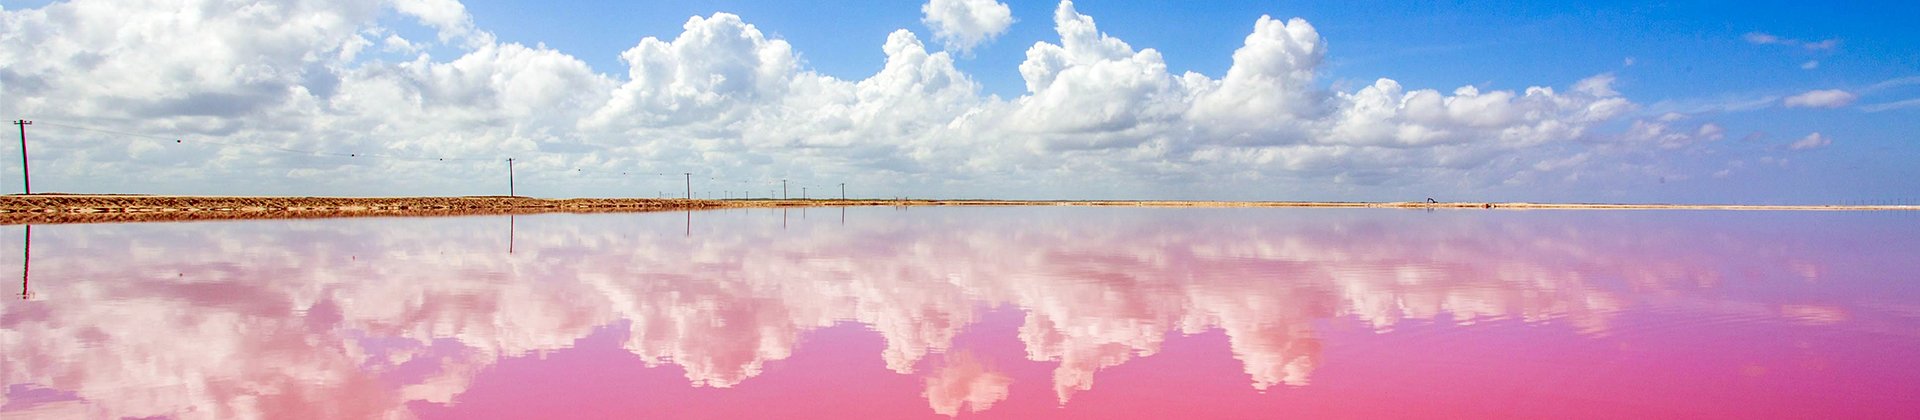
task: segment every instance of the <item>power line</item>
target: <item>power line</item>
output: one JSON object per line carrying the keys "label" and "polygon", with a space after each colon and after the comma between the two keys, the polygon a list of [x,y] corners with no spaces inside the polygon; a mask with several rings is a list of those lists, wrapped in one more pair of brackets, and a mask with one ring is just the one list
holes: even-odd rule
{"label": "power line", "polygon": [[[494,157],[477,157],[430,155],[409,155],[377,153],[349,152],[345,153],[306,149],[300,149],[257,143],[225,141],[202,137],[192,137],[193,143],[201,143],[239,147],[251,147],[288,153],[326,157],[364,158],[421,161],[450,161],[491,162],[500,160]],[[188,137],[178,136],[158,136],[114,130],[42,121],[42,123],[48,125],[93,132],[166,141],[172,141],[176,144],[187,144]]]}
{"label": "power line", "polygon": [[[295,148],[257,142],[226,140],[199,136],[157,135],[48,121],[37,121],[43,125],[104,134],[113,137],[145,139],[182,145],[210,145],[230,147],[244,147],[273,152],[320,157],[425,162],[497,162],[509,159],[510,196],[516,193],[514,163],[523,159],[500,157],[485,157],[411,154],[384,152],[378,153],[368,153],[351,150],[344,152],[317,149]],[[643,176],[648,173],[663,178],[671,175],[671,171],[664,171],[657,167],[636,169],[611,169],[597,170],[590,173],[577,167],[575,173],[581,175],[616,176],[620,179],[627,179],[636,174]],[[734,179],[744,185],[773,183],[774,177],[760,178]],[[24,139],[26,126],[37,122],[18,120],[23,141],[23,164],[25,160]],[[691,198],[691,172],[683,172],[686,184],[686,197]],[[787,199],[788,180],[781,179],[781,198]],[[565,155],[561,153],[534,151],[531,153]],[[717,183],[727,182],[717,177],[708,178]]]}

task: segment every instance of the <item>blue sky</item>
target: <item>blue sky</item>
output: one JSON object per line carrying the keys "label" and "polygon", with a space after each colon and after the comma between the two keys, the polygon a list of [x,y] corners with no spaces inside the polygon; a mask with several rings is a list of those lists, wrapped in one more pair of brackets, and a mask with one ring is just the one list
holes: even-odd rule
{"label": "blue sky", "polygon": [[[1895,2],[1836,5],[1799,2],[1599,2],[1595,5],[1528,2],[1453,2],[1443,5],[1400,2],[1158,1],[1082,1],[1075,6],[1098,19],[1105,31],[1138,47],[1159,49],[1171,68],[1219,76],[1231,63],[1231,55],[1258,16],[1301,17],[1313,23],[1331,46],[1326,82],[1364,82],[1387,76],[1415,86],[1483,85],[1515,87],[1563,83],[1607,71],[1617,71],[1643,94],[1667,100],[1710,100],[1729,95],[1785,95],[1809,88],[1861,87],[1889,79],[1914,76],[1920,63],[1920,30],[1912,29],[1912,19],[1920,16],[1920,4]],[[842,78],[861,78],[878,70],[884,59],[877,47],[892,30],[905,28],[926,34],[918,3],[853,1],[799,2],[716,1],[704,2],[578,2],[561,7],[519,1],[479,0],[467,4],[477,23],[507,41],[545,44],[575,55],[602,72],[622,71],[617,55],[645,36],[672,37],[688,16],[730,12],[795,45],[813,69]],[[987,86],[987,92],[1009,97],[1022,93],[1017,68],[1028,46],[1055,38],[1049,17],[1056,1],[1007,1],[1017,21],[1005,34],[956,64]],[[1801,40],[1842,40],[1833,52],[1753,45],[1742,38],[1753,31]],[[1799,69],[1806,61],[1821,61],[1819,72]]]}
{"label": "blue sky", "polygon": [[[272,26],[250,19],[230,5],[214,5],[208,23],[236,14],[229,32],[209,32],[141,18],[201,7],[184,0],[124,9],[116,19],[85,18],[101,2],[2,2],[13,37],[0,36],[1,59],[109,63],[90,68],[20,66],[0,87],[32,99],[0,110],[93,129],[155,136],[220,133],[222,142],[416,157],[456,150],[472,156],[567,150],[529,163],[535,190],[557,195],[612,195],[624,190],[665,190],[661,180],[586,180],[539,174],[710,171],[752,186],[784,178],[876,185],[876,194],[1036,198],[1405,199],[1434,195],[1465,200],[1753,202],[1837,202],[1920,199],[1920,78],[1920,6],[1910,2],[1828,4],[1726,2],[1549,4],[1489,2],[1434,4],[1383,2],[968,1],[966,7],[1004,6],[1012,20],[967,49],[952,45],[921,2],[574,2],[562,5],[506,0],[262,1],[285,9]],[[187,157],[119,159],[140,149],[102,139],[103,147],[51,146],[49,159],[73,159],[74,170],[46,175],[71,190],[148,189],[182,193],[467,194],[457,181],[485,170],[456,167],[448,179],[365,187],[339,184],[340,174],[419,170],[403,164],[301,162],[302,168],[233,165]],[[284,45],[250,47],[158,74],[195,76],[151,85],[205,93],[206,100],[161,103],[138,118],[100,105],[142,99],[125,92],[60,87],[90,76],[140,86],[139,77],[102,74],[144,42],[236,49],[224,38],[287,41]],[[725,54],[691,50],[648,56],[681,70],[657,87],[635,82],[622,55],[649,37],[668,44],[690,32],[692,16],[727,34],[748,34],[754,45],[711,46],[793,59],[731,63],[700,58]],[[1302,19],[1310,28],[1293,27],[1291,66],[1245,70],[1299,76],[1276,84],[1236,84],[1228,75],[1262,17]],[[1062,50],[1069,67],[1036,71],[1048,78],[1090,77],[1053,93],[1033,91],[1021,67],[1041,45],[1063,45],[1062,17],[1091,19],[1099,35],[1126,43],[1126,51]],[[1460,107],[1446,120],[1423,119],[1405,105],[1418,89],[1462,97],[1549,87],[1554,95],[1514,100],[1510,117],[1481,118]],[[933,86],[921,78],[897,82],[923,90],[855,95],[857,83],[881,86],[890,59],[907,64],[916,54],[890,57],[884,48],[903,29],[932,61],[912,63],[920,76],[951,74],[967,83]],[[412,98],[411,120],[467,115],[430,130],[355,135],[337,128],[344,121],[382,125],[378,108],[352,102],[372,97]],[[1398,115],[1360,118],[1353,96],[1384,77],[1406,92]],[[176,107],[274,89],[276,77],[296,92],[288,99],[274,92],[251,112],[222,116]],[[579,89],[578,95],[536,95],[524,101],[579,109],[549,114],[516,108],[510,78],[535,86]],[[752,91],[701,91],[699,72],[752,68]],[[1155,78],[1127,82],[1075,71],[1102,65],[1140,65]],[[208,64],[254,72],[262,86],[214,82]],[[177,171],[182,180],[165,183],[97,176],[99,172]],[[190,179],[193,169],[258,178],[249,184]],[[304,28],[296,15],[339,17],[292,34],[264,35],[277,27]],[[84,36],[117,28],[152,28],[145,39]],[[1397,125],[1397,134],[1342,135],[1367,124]],[[1279,102],[1270,119],[1258,105],[1234,112],[1232,101]],[[875,118],[861,109],[903,110],[902,104],[931,104]],[[1091,125],[1024,123],[1089,117]],[[529,70],[505,64],[548,61],[554,66]],[[723,100],[688,111],[699,95]],[[47,81],[48,89],[22,89],[24,81]],[[94,97],[90,106],[53,98]],[[1121,104],[1105,111],[1075,110],[1102,104]],[[1207,99],[1238,89],[1256,93]],[[677,86],[690,97],[663,97]]]}

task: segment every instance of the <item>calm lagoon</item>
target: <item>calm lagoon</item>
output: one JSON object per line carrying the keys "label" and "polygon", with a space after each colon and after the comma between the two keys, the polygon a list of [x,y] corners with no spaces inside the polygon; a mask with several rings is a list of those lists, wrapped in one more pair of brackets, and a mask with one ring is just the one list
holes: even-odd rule
{"label": "calm lagoon", "polygon": [[1747,418],[1913,418],[1920,413],[1920,215],[1905,212],[1526,211],[1344,209],[890,208],[864,207],[613,214],[46,225],[0,227],[0,266],[20,269],[22,288],[0,304],[0,418],[655,418],[1184,417]]}

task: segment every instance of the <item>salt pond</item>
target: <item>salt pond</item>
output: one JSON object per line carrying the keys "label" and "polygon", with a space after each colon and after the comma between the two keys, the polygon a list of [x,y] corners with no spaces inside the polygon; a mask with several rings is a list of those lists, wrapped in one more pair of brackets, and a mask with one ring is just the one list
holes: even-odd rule
{"label": "salt pond", "polygon": [[0,267],[21,267],[25,290],[0,304],[0,417],[360,418],[765,417],[1348,417],[1915,417],[1920,409],[1920,214],[1880,212],[1538,211],[1335,209],[942,208],[766,209],[663,213],[68,225],[0,228]]}

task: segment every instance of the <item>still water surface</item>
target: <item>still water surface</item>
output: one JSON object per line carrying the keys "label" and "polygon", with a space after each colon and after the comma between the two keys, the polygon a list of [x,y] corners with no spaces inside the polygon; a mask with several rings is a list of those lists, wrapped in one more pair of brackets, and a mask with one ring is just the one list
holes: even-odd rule
{"label": "still water surface", "polygon": [[833,208],[657,213],[34,226],[0,228],[0,267],[21,267],[24,291],[0,303],[0,418],[616,418],[921,417],[1246,418],[1447,417],[1596,418],[1667,417],[1910,418],[1920,415],[1920,219],[1908,213],[1410,211],[1406,210],[1033,208]]}

